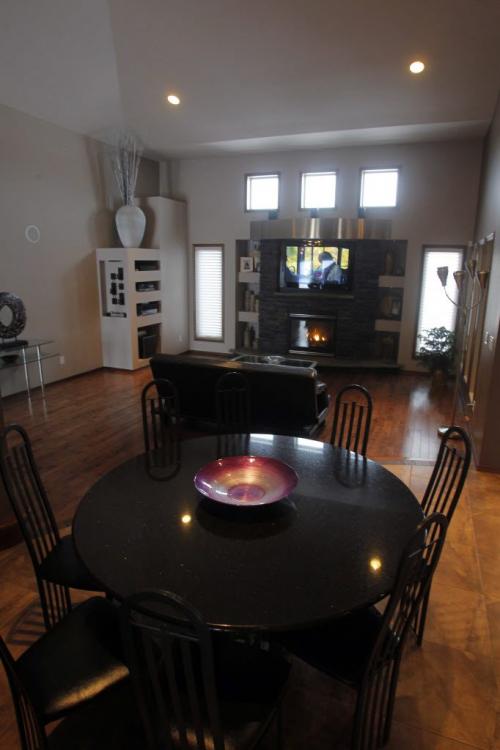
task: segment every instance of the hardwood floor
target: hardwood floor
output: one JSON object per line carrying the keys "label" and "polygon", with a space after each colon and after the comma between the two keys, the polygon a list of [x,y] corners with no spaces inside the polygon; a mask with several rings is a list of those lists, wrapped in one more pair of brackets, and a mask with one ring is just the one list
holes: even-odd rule
{"label": "hardwood floor", "polygon": [[[32,439],[34,450],[58,519],[63,525],[72,518],[76,503],[98,478],[115,466],[141,451],[142,443],[139,400],[141,387],[151,378],[148,368],[133,373],[102,369],[48,386],[46,402],[36,395],[30,406],[24,393],[4,399],[5,422],[19,422],[27,429]],[[368,455],[376,460],[399,461],[406,459],[433,461],[438,447],[436,426],[445,422],[449,411],[448,393],[434,395],[429,390],[429,378],[424,375],[325,370],[320,374],[332,394],[348,382],[359,382],[369,388],[374,400],[374,410]],[[332,413],[318,439],[329,439]]]}
{"label": "hardwood floor", "polygon": [[[398,461],[407,459],[425,461],[434,460],[439,444],[436,429],[438,425],[446,423],[451,414],[450,389],[446,389],[433,393],[428,375],[413,373],[395,373],[375,371],[351,371],[330,369],[321,372],[321,379],[325,381],[332,396],[341,388],[350,383],[358,383],[367,387],[373,397],[374,405],[368,455],[375,460]],[[327,440],[331,430],[332,409],[330,410],[327,426],[319,438]]]}
{"label": "hardwood floor", "polygon": [[[488,750],[500,747],[500,555],[498,546],[500,515],[497,510],[500,487],[500,476],[471,471],[453,522],[433,588],[426,636],[421,650],[410,647],[404,661],[399,687],[390,750]],[[139,402],[140,387],[150,378],[147,370],[129,373],[102,370],[48,386],[46,404],[36,397],[30,410],[25,395],[4,399],[6,421],[20,421],[32,436],[35,454],[61,527],[69,524],[80,498],[99,477],[127,458],[141,451],[142,443]],[[450,406],[448,394],[430,394],[428,377],[418,375],[328,371],[321,373],[332,393],[348,382],[360,382],[369,388],[376,402],[368,455],[383,462],[421,497],[438,447],[436,426],[446,421]],[[285,707],[285,749],[292,750],[315,750],[346,747],[349,695],[318,673],[297,663]],[[41,633],[41,622],[30,564],[22,545],[0,552],[0,632],[16,656]],[[0,748],[18,749],[15,720],[3,672],[0,676]]]}

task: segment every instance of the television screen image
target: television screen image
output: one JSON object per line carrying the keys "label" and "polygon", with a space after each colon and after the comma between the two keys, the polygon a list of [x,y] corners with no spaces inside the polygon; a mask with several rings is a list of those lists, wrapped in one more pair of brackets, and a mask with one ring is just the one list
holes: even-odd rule
{"label": "television screen image", "polygon": [[282,264],[280,274],[280,288],[311,290],[346,290],[351,288],[352,282],[352,252],[350,248],[335,246],[311,244],[287,245],[283,247]]}

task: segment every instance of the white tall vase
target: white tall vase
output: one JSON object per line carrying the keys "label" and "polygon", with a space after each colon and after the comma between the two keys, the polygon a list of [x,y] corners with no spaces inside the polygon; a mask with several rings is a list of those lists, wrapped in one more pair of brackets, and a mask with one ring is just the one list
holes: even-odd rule
{"label": "white tall vase", "polygon": [[146,218],[144,212],[138,207],[134,205],[123,205],[117,211],[115,217],[116,228],[122,245],[127,248],[132,247],[139,248],[143,239],[145,230]]}

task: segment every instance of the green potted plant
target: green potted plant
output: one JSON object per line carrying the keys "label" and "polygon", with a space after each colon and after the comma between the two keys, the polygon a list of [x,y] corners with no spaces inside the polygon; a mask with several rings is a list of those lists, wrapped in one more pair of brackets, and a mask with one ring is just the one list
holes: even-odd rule
{"label": "green potted plant", "polygon": [[435,383],[446,380],[453,368],[455,357],[455,334],[442,326],[426,330],[419,338],[421,341],[419,350],[416,354],[416,359],[421,362],[429,371],[432,375]]}

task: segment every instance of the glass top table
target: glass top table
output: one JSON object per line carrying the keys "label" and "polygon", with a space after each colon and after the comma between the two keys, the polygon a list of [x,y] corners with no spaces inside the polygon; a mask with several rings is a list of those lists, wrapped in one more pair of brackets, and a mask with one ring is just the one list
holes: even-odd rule
{"label": "glass top table", "polygon": [[33,364],[37,364],[39,380],[42,396],[45,394],[45,385],[42,361],[52,358],[59,356],[58,352],[46,352],[42,350],[42,346],[53,344],[53,340],[49,339],[9,340],[10,341],[0,339],[0,370],[16,367],[23,367],[28,398],[31,396],[31,386],[28,365]]}
{"label": "glass top table", "polygon": [[180,462],[163,475],[150,468],[146,455],[139,456],[122,464],[99,480],[82,499],[75,517],[73,531],[77,551],[88,568],[106,589],[120,599],[140,590],[161,589],[177,593],[198,608],[212,627],[237,631],[284,631],[325,622],[382,599],[392,589],[401,552],[423,516],[419,503],[409,489],[397,477],[378,464],[327,444],[303,438],[252,434],[245,454],[278,457],[297,471],[299,482],[288,498],[265,508],[223,508],[198,494],[192,480],[198,469],[221,455],[220,438],[206,437],[182,442]]}

